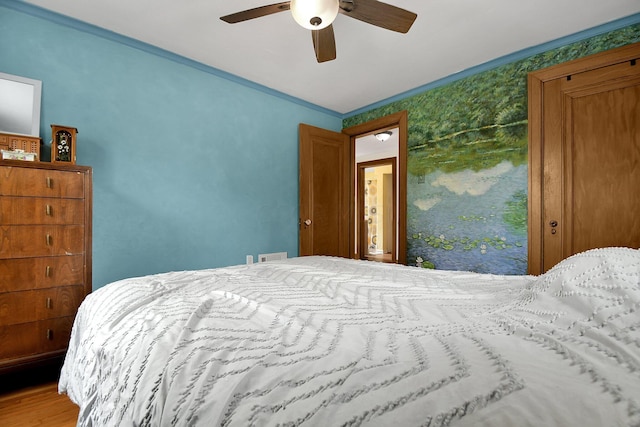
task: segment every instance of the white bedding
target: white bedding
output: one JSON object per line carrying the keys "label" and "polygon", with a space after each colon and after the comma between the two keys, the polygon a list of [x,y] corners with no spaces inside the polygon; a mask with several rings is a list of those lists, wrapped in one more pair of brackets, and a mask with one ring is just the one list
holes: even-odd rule
{"label": "white bedding", "polygon": [[439,271],[327,257],[309,257],[219,269],[168,273],[113,282],[89,295],[78,312],[60,381],[60,389],[80,406],[79,426],[249,426],[253,425],[374,426],[640,426],[640,250],[612,248],[589,251],[569,258],[542,276],[501,276]]}

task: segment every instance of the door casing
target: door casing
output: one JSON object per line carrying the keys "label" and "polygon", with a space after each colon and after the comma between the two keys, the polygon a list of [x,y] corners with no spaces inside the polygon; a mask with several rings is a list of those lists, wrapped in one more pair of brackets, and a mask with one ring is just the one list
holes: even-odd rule
{"label": "door casing", "polygon": [[398,128],[398,142],[399,146],[398,155],[398,215],[396,220],[397,228],[397,259],[399,264],[406,264],[407,254],[407,207],[406,203],[407,197],[407,153],[408,131],[408,112],[404,110],[368,122],[343,129],[342,133],[348,135],[350,139],[351,171],[350,185],[351,199],[350,226],[349,235],[352,258],[357,258],[357,253],[353,250],[356,246],[356,229],[357,225],[355,219],[356,205],[355,184],[356,180],[355,155],[356,140],[360,137],[391,129]]}

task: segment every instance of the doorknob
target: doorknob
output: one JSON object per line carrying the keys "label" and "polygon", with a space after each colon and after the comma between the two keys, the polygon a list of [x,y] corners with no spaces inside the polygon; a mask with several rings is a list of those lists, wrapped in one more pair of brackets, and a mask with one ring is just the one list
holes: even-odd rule
{"label": "doorknob", "polygon": [[304,223],[306,226],[310,226],[312,223],[313,222],[309,219],[306,219],[304,222]]}

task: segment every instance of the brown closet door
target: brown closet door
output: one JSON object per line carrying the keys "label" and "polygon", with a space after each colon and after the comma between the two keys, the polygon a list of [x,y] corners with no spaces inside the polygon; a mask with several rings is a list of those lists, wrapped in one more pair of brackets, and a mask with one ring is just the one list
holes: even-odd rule
{"label": "brown closet door", "polygon": [[[541,127],[532,132],[530,168],[541,168],[541,172],[530,171],[531,176],[540,180],[532,182],[531,208],[540,211],[531,215],[530,254],[530,273],[539,274],[549,269],[566,257],[592,248],[612,246],[640,247],[640,133],[640,65],[634,59],[621,62],[602,66],[595,61],[589,70],[585,70],[584,63],[574,73],[543,82],[541,87],[542,121],[532,120],[534,126],[539,123]],[[537,225],[540,243],[535,242]],[[534,200],[538,190],[542,200]],[[541,141],[534,140],[536,135],[542,135]],[[531,251],[532,246],[541,252]],[[534,189],[537,183],[541,189]]]}

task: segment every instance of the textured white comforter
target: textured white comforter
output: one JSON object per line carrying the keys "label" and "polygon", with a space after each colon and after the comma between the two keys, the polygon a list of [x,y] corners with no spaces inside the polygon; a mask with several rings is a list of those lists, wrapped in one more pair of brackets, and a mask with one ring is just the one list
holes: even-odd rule
{"label": "textured white comforter", "polygon": [[640,251],[614,248],[590,251],[567,259],[543,276],[500,276],[438,271],[327,257],[311,257],[209,270],[169,273],[117,281],[90,294],[78,312],[59,387],[81,406],[78,426],[233,426],[270,425],[357,426],[640,426]]}

